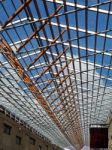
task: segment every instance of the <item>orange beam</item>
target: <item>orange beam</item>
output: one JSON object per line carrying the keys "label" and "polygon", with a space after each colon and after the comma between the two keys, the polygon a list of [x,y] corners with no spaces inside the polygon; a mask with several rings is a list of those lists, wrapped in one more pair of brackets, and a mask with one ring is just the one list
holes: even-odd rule
{"label": "orange beam", "polygon": [[51,93],[45,98],[48,99],[51,95],[51,94],[55,92],[63,83],[64,81],[65,83],[66,79],[70,76],[66,76],[56,87],[55,89],[51,91]]}
{"label": "orange beam", "polygon": [[43,71],[36,80],[37,82],[39,78],[45,74],[48,70],[52,68],[53,64],[54,66],[55,64],[61,57],[67,50],[69,47],[68,47],[66,48],[65,48],[63,52],[59,54],[57,58],[52,62],[52,64]]}
{"label": "orange beam", "polygon": [[[63,133],[65,134],[66,137],[67,135],[64,133],[62,125],[61,126],[59,119],[58,121],[55,115],[51,110],[46,102],[42,97],[35,86],[32,82],[32,81],[28,75],[24,72],[24,70],[19,62],[12,52],[12,50],[8,44],[3,40],[2,39],[2,44],[0,44],[0,46],[5,53],[5,54],[9,60],[11,65],[17,70],[18,74],[28,86],[31,92],[34,93],[34,94],[36,98],[39,102],[41,105],[45,110],[51,118],[56,124],[62,132]],[[66,66],[64,66],[64,68],[62,68],[59,72],[62,72],[63,71]],[[71,62],[70,60],[67,65]],[[10,55],[8,54],[7,53],[7,52],[11,54]],[[56,74],[58,75],[60,73]],[[62,83],[63,82],[59,83],[62,84]]]}
{"label": "orange beam", "polygon": [[[17,16],[29,3],[33,0],[25,0],[25,2],[15,11],[13,15],[8,18],[8,19],[2,27],[3,29]],[[10,8],[9,7],[9,9],[10,9]]]}
{"label": "orange beam", "polygon": [[[68,86],[65,87],[67,88],[65,88],[61,91],[62,92],[57,95],[59,96],[54,99],[53,100],[50,104],[51,105],[58,99],[59,99],[64,92],[68,89]],[[56,90],[57,89],[52,90],[55,92]],[[49,98],[49,95],[48,96]]]}
{"label": "orange beam", "polygon": [[[58,72],[59,73],[55,75],[55,78],[59,76],[59,74],[63,72],[66,67],[71,63],[71,60],[69,60],[65,66],[64,64],[64,67]],[[47,84],[41,91],[42,93],[44,91],[47,86],[53,82],[53,80],[50,80]],[[66,77],[65,76],[65,78],[66,78]]]}
{"label": "orange beam", "polygon": [[53,112],[51,110],[46,102],[40,94],[36,87],[35,86],[30,78],[25,72],[23,68],[17,59],[12,52],[12,50],[5,40],[2,40],[2,43],[0,43],[0,47],[2,47],[2,50],[5,52],[9,52],[10,54],[10,55],[6,53],[5,54],[10,62],[10,64],[11,64],[13,68],[15,68],[18,73],[18,74],[21,78],[27,85],[29,89],[33,94],[34,92],[34,94],[36,98],[39,102],[41,105],[52,119],[60,129],[62,128],[59,121],[57,119]]}
{"label": "orange beam", "polygon": [[33,37],[37,35],[40,30],[44,28],[45,25],[49,22],[51,18],[57,14],[63,6],[64,5],[60,5],[53,14],[52,14],[46,19],[45,20],[42,24],[43,25],[40,25],[38,29],[38,26],[35,30],[28,38],[18,49],[17,51],[19,52]]}
{"label": "orange beam", "polygon": [[[44,56],[42,55],[46,53],[46,51],[52,46],[48,46],[47,48],[42,50],[34,60],[28,67],[27,69],[28,69],[34,64],[35,64],[36,61],[42,56]],[[50,45],[55,43],[61,36],[66,30],[66,29],[60,33],[50,44]]]}
{"label": "orange beam", "polygon": [[[73,142],[70,139],[70,138],[67,133],[66,134],[63,126],[59,120],[58,120],[56,116],[50,108],[39,92],[28,75],[26,73],[21,65],[18,60],[13,53],[11,48],[7,43],[5,40],[1,40],[0,47],[1,48],[8,59],[12,67],[15,68],[18,74],[21,78],[23,81],[24,82],[26,83],[29,89],[35,96],[35,97],[42,107],[47,113],[49,116],[54,122],[60,130],[63,133],[70,143]],[[61,71],[60,69],[60,73],[63,69],[64,71],[64,68],[67,66],[65,66]],[[7,53],[8,51],[8,55]]]}
{"label": "orange beam", "polygon": [[[52,110],[50,108],[47,103],[40,94],[36,87],[30,78],[26,73],[21,65],[18,60],[13,53],[11,48],[7,43],[5,40],[1,40],[0,47],[8,59],[12,67],[15,68],[18,74],[21,78],[23,81],[24,82],[26,83],[29,89],[35,96],[35,97],[40,104],[47,113],[57,126],[60,130],[65,136],[69,141],[70,143],[73,141],[69,140],[70,138],[65,132],[64,128],[63,127],[59,120],[57,119],[56,114],[54,114]],[[59,71],[62,72],[66,67],[65,65],[63,69],[62,67],[62,70]],[[71,61],[68,62],[68,63],[69,64]],[[7,53],[8,51],[8,55]]]}
{"label": "orange beam", "polygon": [[[63,93],[68,89],[68,86],[66,86],[66,88],[62,90],[58,97],[54,99],[53,100],[50,104],[52,105],[62,94]],[[64,101],[65,99],[66,98],[70,96],[68,95],[73,93],[72,91],[71,91],[67,96],[64,97]],[[56,89],[54,89],[52,93],[50,93],[47,97],[48,99],[49,95],[50,95],[54,92],[55,92]],[[61,101],[60,106],[62,102],[63,101]],[[58,104],[57,106],[59,106]]]}

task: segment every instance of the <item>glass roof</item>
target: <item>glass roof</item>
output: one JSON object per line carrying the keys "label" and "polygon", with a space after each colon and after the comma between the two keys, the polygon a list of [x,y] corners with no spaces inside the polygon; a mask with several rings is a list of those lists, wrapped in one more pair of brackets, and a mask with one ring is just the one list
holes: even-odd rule
{"label": "glass roof", "polygon": [[57,145],[64,148],[65,147],[73,146],[77,149],[81,149],[84,145],[89,144],[89,128],[90,124],[105,124],[112,107],[112,103],[111,99],[112,95],[112,41],[112,0],[70,0],[66,1],[58,0],[22,0],[18,1],[12,0],[1,0],[0,3],[0,95],[1,99],[0,104],[25,122]]}

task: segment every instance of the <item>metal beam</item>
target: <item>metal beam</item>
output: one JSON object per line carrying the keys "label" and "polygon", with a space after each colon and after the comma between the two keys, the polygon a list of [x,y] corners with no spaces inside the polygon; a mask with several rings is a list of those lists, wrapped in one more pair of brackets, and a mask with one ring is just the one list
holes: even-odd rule
{"label": "metal beam", "polygon": [[[15,11],[13,15],[9,17],[7,21],[6,21],[2,27],[3,29],[17,16],[29,3],[33,0],[25,0],[25,2]],[[10,8],[9,7],[9,9],[10,9]]]}
{"label": "metal beam", "polygon": [[[33,18],[33,22],[32,19],[29,23],[28,18],[22,18],[20,22],[20,20],[15,20],[17,21],[12,22],[12,24],[9,24],[7,27],[7,29],[13,29],[13,26],[16,28],[21,26],[35,23],[39,21],[39,19]],[[50,22],[51,25],[54,26],[60,27],[63,28],[68,28],[68,29],[72,30],[86,33],[91,34],[96,34],[96,32],[90,30],[86,30],[81,28],[77,28],[73,26],[69,26],[67,27],[67,25],[61,23],[59,24],[55,22]],[[112,36],[110,34],[106,34],[106,35],[103,33],[99,33],[96,35],[103,37],[110,38],[111,40]],[[4,29],[1,29],[0,31],[4,31]],[[47,23],[49,24],[49,22]],[[24,23],[21,23],[22,22]]]}
{"label": "metal beam", "polygon": [[[88,7],[77,3],[66,2],[66,5],[72,7],[76,7],[80,9],[87,9],[94,12],[98,12],[101,13],[106,14],[110,13],[108,14],[112,15],[112,11],[109,12],[110,11],[102,9],[96,8],[95,9],[93,4],[93,7],[91,6],[87,8]],[[60,0],[55,0],[55,3],[60,4],[64,4],[64,2]],[[54,0],[45,0],[48,2],[54,3]],[[112,0],[111,0],[107,2],[112,2]],[[103,3],[103,2],[102,1],[102,3]],[[96,7],[97,7],[97,6],[96,5]]]}
{"label": "metal beam", "polygon": [[66,76],[55,88],[55,89],[54,88],[46,98],[47,100],[51,95],[51,94],[55,92],[56,91],[57,91],[58,88],[66,81],[69,76]]}
{"label": "metal beam", "polygon": [[81,28],[77,28],[73,26],[70,26],[66,27],[68,26],[64,24],[60,24],[53,22],[49,23],[53,26],[57,26],[63,28],[67,28],[71,30],[82,32],[90,34],[94,34],[95,35],[96,34],[99,36],[109,38],[111,39],[112,38],[111,34],[109,35],[110,34],[99,33],[97,34],[97,33],[93,31],[87,30]]}
{"label": "metal beam", "polygon": [[[61,74],[64,70],[71,62],[71,60],[70,60],[62,67],[64,68],[60,68],[62,69],[54,76],[57,77],[58,77],[60,73]],[[42,92],[46,89],[47,85],[48,87],[53,81],[54,80],[50,80],[47,84],[46,86],[45,85],[41,91]]]}
{"label": "metal beam", "polygon": [[[95,75],[93,76],[97,77],[97,80],[102,79],[107,79],[111,81],[112,81],[112,76],[107,76],[107,77],[102,75],[100,76],[97,72],[96,74],[90,73],[87,72],[87,70],[81,71],[80,72],[77,68],[76,71],[75,69],[76,73],[70,73],[66,75],[60,77],[52,78],[48,80],[43,80],[45,81],[38,82],[38,84],[42,84],[49,81],[50,80],[54,80],[68,76],[70,76],[72,80],[73,79],[75,78],[71,76],[76,75],[77,75],[81,73],[82,74],[86,74],[87,76],[87,74],[91,76]],[[98,69],[102,69],[103,68],[103,66],[101,67],[102,66],[98,67],[88,70],[89,71],[93,71]],[[104,66],[104,69],[106,67],[106,70],[108,68],[109,70],[110,65],[108,66],[109,65],[105,66]],[[69,67],[69,70],[74,71],[72,70],[74,69]],[[61,68],[60,67],[60,66],[57,65],[57,67]],[[32,79],[36,77],[31,77]],[[111,69],[110,68],[110,70],[111,70]],[[47,72],[46,73],[47,75]],[[95,81],[96,81],[96,80],[95,79]]]}
{"label": "metal beam", "polygon": [[[6,56],[10,62],[11,66],[15,68],[16,69],[18,74],[27,85],[30,91],[33,93],[37,100],[47,113],[53,121],[54,121],[61,131],[63,131],[59,121],[57,119],[53,112],[51,110],[46,102],[38,91],[34,84],[33,84],[31,79],[30,78],[25,72],[23,68],[16,58],[12,52],[12,50],[10,46],[8,45],[6,41],[2,39],[0,44],[0,48],[1,47],[3,51],[8,52],[11,54],[9,55],[6,54]],[[28,84],[29,83],[31,84]]]}
{"label": "metal beam", "polygon": [[64,5],[60,5],[53,14],[50,15],[47,19],[43,21],[42,25],[41,25],[35,29],[35,30],[28,38],[18,49],[17,51],[19,52],[33,37],[37,35],[40,30],[44,28],[45,25],[49,22],[51,18],[57,14],[61,9],[63,6]]}
{"label": "metal beam", "polygon": [[[78,50],[78,48],[82,50],[86,50],[85,51],[87,50],[94,53],[95,52],[94,49],[90,48],[88,48],[81,46],[78,47],[78,45],[72,44],[71,45],[72,48],[77,48]],[[36,36],[37,40],[39,37],[39,39],[51,42],[54,40],[49,38],[47,39],[44,37],[40,37]],[[28,39],[23,39],[23,40],[15,42],[14,44],[10,44],[10,46],[12,46],[17,45],[22,43],[20,42],[24,42]],[[111,56],[111,53],[110,53],[106,51],[105,52],[104,50],[104,55]],[[96,53],[100,54],[103,53],[102,51],[101,53],[101,51],[96,49]],[[62,45],[69,46],[69,43],[65,43],[67,42],[63,43],[64,44]],[[61,41],[56,41],[56,43],[59,43]],[[38,53],[37,51],[36,53]],[[37,47],[37,49],[38,49],[38,48]],[[112,50],[111,49],[111,51],[112,51]],[[30,51],[29,50],[29,52],[30,52]]]}
{"label": "metal beam", "polygon": [[[106,87],[106,90],[107,89],[112,90],[112,87]],[[99,88],[105,88],[105,85],[104,87],[103,84],[99,86],[101,87]],[[82,82],[80,81],[85,82],[85,80],[83,80],[77,79],[77,81],[79,81]],[[50,90],[56,87],[51,87],[53,88],[48,88],[48,90]],[[94,83],[95,86],[98,86],[100,84],[96,84]],[[92,82],[94,81],[89,82],[89,84],[93,85],[91,84],[94,84],[90,82]],[[74,77],[73,80],[75,79]],[[96,80],[95,79],[95,81],[96,81]],[[79,84],[78,83],[78,85],[79,85]]]}
{"label": "metal beam", "polygon": [[[33,65],[35,64],[38,59],[46,53],[46,51],[52,46],[48,46],[46,49],[42,49],[41,51],[31,64],[29,65],[27,69],[28,69]],[[65,30],[61,32],[50,44],[54,44],[64,33],[67,29],[63,29]],[[62,53],[60,57],[59,58],[61,57],[63,53]],[[55,63],[57,60],[54,62]],[[50,65],[50,67],[51,67],[51,66]],[[43,72],[43,74],[44,74],[44,73]]]}
{"label": "metal beam", "polygon": [[45,69],[38,77],[37,80],[41,78],[41,76],[43,76],[47,71],[51,69],[54,64],[55,66],[55,64],[61,57],[65,52],[66,54],[66,52],[69,47],[68,47],[64,49],[62,53],[60,53],[56,59],[54,59],[50,66]]}

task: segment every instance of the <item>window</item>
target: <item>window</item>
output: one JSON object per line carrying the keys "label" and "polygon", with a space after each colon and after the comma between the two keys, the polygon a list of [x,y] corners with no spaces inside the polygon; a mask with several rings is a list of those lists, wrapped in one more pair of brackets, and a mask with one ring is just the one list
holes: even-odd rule
{"label": "window", "polygon": [[21,145],[21,137],[17,136],[16,137],[16,143],[17,145]]}
{"label": "window", "polygon": [[12,127],[6,124],[4,124],[4,133],[8,134],[9,136],[11,133],[11,129]]}
{"label": "window", "polygon": [[34,140],[31,136],[30,138],[30,144],[35,145],[35,138]]}
{"label": "window", "polygon": [[40,144],[39,146],[39,150],[42,150],[42,146]]}

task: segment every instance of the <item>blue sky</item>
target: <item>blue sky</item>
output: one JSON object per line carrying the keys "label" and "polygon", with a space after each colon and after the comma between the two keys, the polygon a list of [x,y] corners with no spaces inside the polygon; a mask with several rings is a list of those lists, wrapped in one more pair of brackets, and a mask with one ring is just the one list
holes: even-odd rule
{"label": "blue sky", "polygon": [[[109,17],[109,21],[108,26],[107,23],[107,14],[103,14],[99,13],[98,16],[98,25],[97,32],[101,32],[106,30],[106,26],[107,26],[109,27],[107,29],[111,30],[112,29],[111,24],[112,26],[112,18],[111,14]],[[111,39],[107,38],[106,39],[106,43],[104,46],[104,37],[97,36],[96,41],[96,49],[100,51],[105,51],[103,50],[110,51],[112,48],[112,44]],[[88,57],[88,61],[94,63],[94,57],[96,64],[104,65],[108,65],[112,62],[110,62],[111,58],[112,57],[100,54],[97,54],[95,58],[94,55]],[[93,31],[95,31],[96,21],[96,17],[97,13],[96,12],[88,11],[88,30]],[[24,26],[24,28],[28,31],[27,34],[28,34],[27,36],[23,28],[23,27],[18,27],[17,30],[21,39],[24,39],[28,37],[32,32],[31,26],[29,25]],[[85,10],[81,10],[83,11],[78,11],[77,16],[78,14],[78,27],[82,29],[85,29]],[[15,10],[11,1],[4,1],[3,4],[9,15],[9,16],[13,14]],[[68,16],[69,25],[75,27],[76,27],[76,21],[75,14],[71,12]],[[106,77],[108,76],[112,76],[112,71],[108,71],[108,69],[100,69],[96,69],[97,72],[102,75]],[[41,11],[41,16],[42,18],[46,17],[45,9],[42,0],[38,1],[39,8]],[[94,49],[95,35],[88,37],[88,48]],[[14,43],[15,42],[19,40],[19,38],[13,29],[9,30],[8,29],[8,33],[12,36],[11,37]],[[3,10],[3,9],[0,5],[0,21],[1,19],[3,24],[7,19],[7,16]],[[38,19],[37,13],[35,10],[33,3],[31,2],[29,6],[30,6],[34,18]],[[53,13],[54,11],[54,7],[53,3],[47,2],[49,14]],[[47,37],[52,39],[53,38],[50,31],[49,25],[46,25],[45,28],[47,35]],[[76,31],[70,30],[70,35],[72,40],[73,39],[77,38],[77,34]],[[85,38],[83,38],[79,40],[79,42],[80,46],[85,47],[86,47],[86,42]],[[59,34],[58,27],[54,26],[53,25],[53,30],[55,34],[55,37]],[[64,16],[60,16],[62,17],[59,17],[60,23],[65,24],[66,24],[66,21]],[[7,42],[11,43],[10,39],[9,38],[6,33],[7,32],[1,32],[2,34],[6,38]],[[33,46],[33,48],[38,48],[39,46],[35,39],[32,40]],[[96,0],[92,0],[88,2],[88,6],[94,5],[98,2]],[[74,55],[78,56],[78,51],[77,47],[72,49]],[[68,40],[68,36],[67,32],[62,35],[64,41]],[[86,51],[81,49],[80,50],[80,54],[82,57],[86,55]],[[25,13],[23,10],[19,15],[21,19],[22,18],[26,17]],[[109,4],[107,4],[99,7],[102,9],[107,9],[109,8]],[[27,51],[32,48],[31,44],[29,43],[24,47],[26,47]],[[15,7],[18,8],[21,4],[18,0],[15,4]],[[79,0],[78,3],[82,5],[83,4],[84,6],[85,2],[86,1]],[[83,32],[79,32],[79,37],[87,35]],[[68,5],[67,10],[69,11],[74,10],[74,7],[69,7]],[[26,59],[27,64],[31,63],[31,59],[27,58]],[[107,80],[107,86],[111,86],[111,81]],[[43,31],[39,31],[40,36],[44,36],[44,35]],[[72,45],[73,44],[77,45],[77,40],[72,41]],[[63,7],[59,13],[63,13],[64,12],[64,8]],[[53,22],[57,22],[55,18],[54,18],[50,20]],[[92,55],[94,53],[89,51],[88,50],[88,54]],[[19,19],[18,17],[15,17],[13,21],[15,21]],[[58,46],[60,48],[60,52],[62,49],[62,45],[58,45]],[[37,55],[32,55],[32,61],[36,56]],[[36,24],[38,27],[40,24],[38,21]],[[47,46],[47,44],[44,40],[43,44]],[[55,48],[52,47],[52,51],[55,52]],[[22,52],[26,51],[24,48],[20,51]],[[76,2],[73,0],[69,0],[69,2]],[[102,0],[99,2],[106,2],[106,0]],[[42,58],[38,61],[43,62]],[[86,60],[86,56],[84,59],[83,57],[82,60]],[[108,32],[110,36],[112,32]],[[58,8],[59,4],[57,4]],[[21,62],[24,66],[23,62]],[[63,29],[64,28],[60,29],[63,30]],[[68,53],[70,53],[69,50]],[[19,58],[19,53],[18,56]],[[103,59],[104,61],[101,60]],[[105,79],[104,82],[105,84]]]}
{"label": "blue sky", "polygon": [[[81,31],[78,32],[79,37],[84,37],[79,40],[80,49],[77,48],[78,44],[77,39],[77,31],[70,29],[70,38],[73,39],[71,43],[73,46],[73,48],[67,50],[66,55],[71,58],[73,52],[73,58],[78,59],[80,54],[82,62],[89,62],[88,66],[86,64],[81,63],[82,71],[87,72],[87,66],[89,70],[94,70],[94,60],[96,67],[93,76],[88,76],[90,82],[93,78],[97,80],[95,83],[103,85],[105,87],[111,87],[112,83],[112,67],[111,56],[109,53],[111,54],[112,46],[112,31],[110,31],[107,33],[111,38],[104,38],[104,36],[98,36],[92,35],[88,37],[86,42],[86,33]],[[88,20],[87,27],[88,31],[97,32],[102,32],[106,30],[112,30],[112,19],[112,15],[109,16],[104,13],[99,13],[97,16],[97,12],[95,12],[88,10],[87,14],[88,18],[85,18],[86,10],[82,10],[77,12],[78,22],[78,28],[82,29],[86,29],[86,19]],[[46,37],[42,29],[37,35],[43,38],[42,43],[38,43],[36,39],[34,38],[18,53],[15,52],[16,48],[11,45],[14,52],[17,57],[24,68],[27,68],[30,63],[35,59],[40,52],[39,47],[43,46],[47,46],[51,42],[46,40],[46,38],[50,40],[54,38],[51,33],[49,24],[46,24],[44,29],[46,30]],[[16,28],[17,34],[14,29],[10,29],[9,30],[7,26],[7,31],[0,31],[0,33],[10,45],[12,42],[16,42],[22,39],[27,39],[31,35],[33,31],[30,24],[26,24]],[[21,5],[20,1],[12,0],[15,6],[15,10],[12,1],[6,0],[0,6],[0,20],[4,24],[10,15],[11,16],[15,11]],[[50,53],[54,53],[54,58],[57,58],[58,54],[54,45],[47,51],[46,55],[42,56],[34,65],[41,65],[41,63],[47,64],[46,57],[48,57],[49,64],[53,62],[53,59]],[[98,115],[97,110],[94,110],[102,101],[102,97],[99,102],[93,98],[88,98],[89,92],[88,92],[86,96],[82,94],[82,100],[84,97],[86,105],[88,99],[89,99],[91,103],[93,102],[93,111],[91,106],[86,106],[92,111],[95,113],[91,113],[90,120],[93,116],[94,118]],[[47,67],[42,67],[37,69],[31,69],[31,71],[27,71],[28,75],[33,78],[35,76],[39,75]],[[67,15],[68,17],[68,22],[70,27],[76,27],[76,13],[71,13]],[[41,18],[45,18],[47,16],[44,7],[43,0],[38,0],[38,4],[41,14]],[[87,89],[87,85],[90,90],[92,86],[88,82],[86,83],[88,74],[86,75],[82,73],[83,84],[83,88]],[[40,19],[37,13],[33,2],[31,2],[29,6],[31,9],[34,19]],[[39,79],[38,82],[45,80],[51,79],[53,75],[51,72],[48,72]],[[64,40],[67,45],[69,38],[67,30],[58,41]],[[55,12],[53,3],[47,2],[49,10],[49,15]],[[15,17],[12,21],[17,21],[18,19],[27,17],[24,10],[19,15],[19,17]],[[55,37],[59,35],[58,27],[52,25],[52,29],[54,33]],[[61,15],[63,16],[58,17],[61,24],[66,25],[66,21],[65,16]],[[92,96],[97,96],[100,92],[98,91],[98,86],[93,87],[94,91]],[[97,0],[88,0],[88,6],[95,5],[97,2]],[[108,77],[111,79],[103,79],[99,82],[97,77],[94,78],[95,75],[106,77]],[[63,52],[63,46],[60,44],[56,44],[59,53]],[[79,62],[74,61],[76,66],[76,73],[80,71]],[[108,10],[110,5],[106,4],[98,8]],[[78,0],[78,4],[85,5],[85,0]],[[73,11],[74,7],[67,6],[67,11]],[[76,74],[78,84],[80,85],[80,78],[78,73]],[[41,90],[45,86],[41,84],[36,87]],[[5,61],[4,57],[0,54],[0,61],[4,62]],[[50,22],[57,23],[56,18],[52,18]],[[38,20],[35,24],[37,27],[40,26],[40,22]],[[62,8],[58,14],[64,13],[64,8]],[[69,0],[66,2],[71,2],[73,3],[77,1],[73,0]],[[4,12],[3,6],[7,11],[9,16]],[[18,49],[22,42],[20,42],[16,45]],[[102,51],[107,51],[108,54],[103,55]],[[55,87],[54,81],[49,87]],[[79,96],[82,89],[78,88]],[[105,2],[108,0],[99,0],[99,2]],[[18,83],[22,86],[24,86],[22,81]],[[105,66],[105,69],[100,69],[102,68],[98,66]],[[94,54],[97,49],[99,54]],[[27,52],[31,56],[29,57],[26,56]],[[89,54],[88,59],[86,56],[87,52]],[[65,29],[61,27],[61,32]],[[57,67],[58,72],[61,67]],[[56,72],[56,67],[52,70]],[[60,4],[56,4],[57,8]],[[64,61],[63,57],[60,61]],[[109,70],[109,66],[111,66],[111,70]],[[57,92],[56,94],[51,96],[57,96]],[[73,67],[70,65],[72,71]],[[100,88],[102,93],[104,91]],[[84,110],[88,112],[87,108]],[[108,24],[107,23],[107,18],[108,16]],[[24,23],[28,22],[27,19]],[[63,72],[66,74],[68,71]],[[96,39],[96,45],[94,44]],[[64,62],[62,66],[66,64]],[[79,103],[80,101],[82,106],[82,103],[80,99]],[[96,21],[97,23],[97,29],[96,26]],[[95,94],[95,89],[97,92]],[[10,36],[9,38],[8,33]],[[35,81],[34,79],[31,80]],[[112,5],[111,8],[112,10]],[[105,40],[105,45],[104,43]],[[97,97],[98,98],[101,96]]]}

